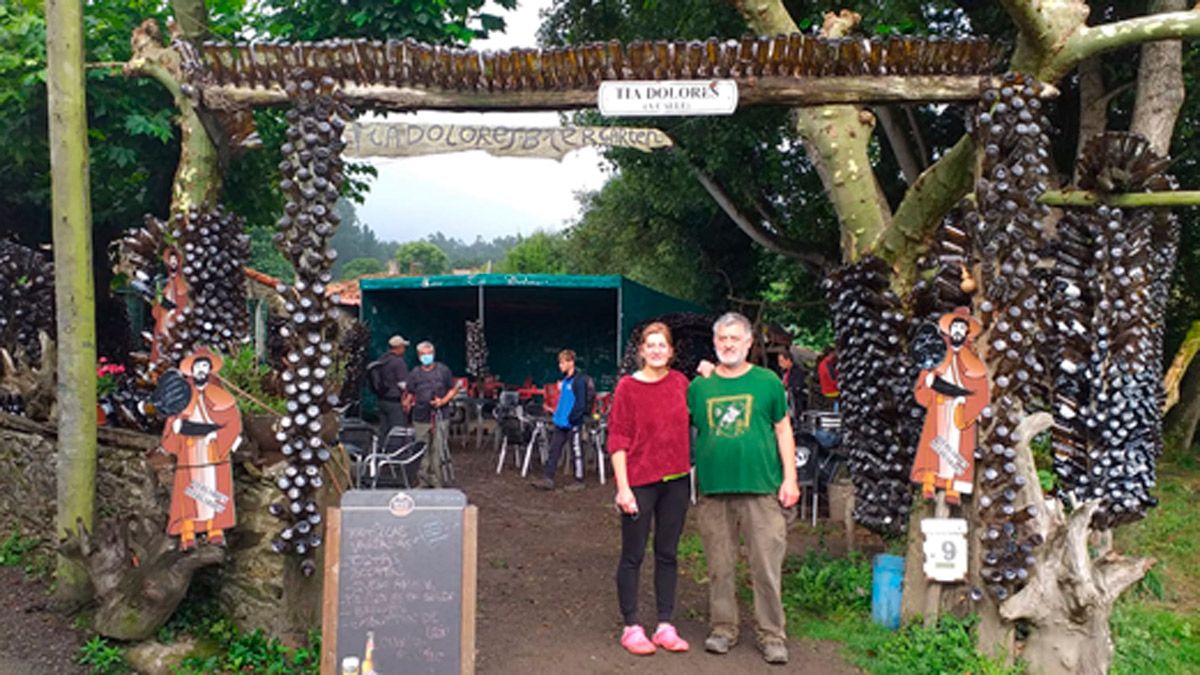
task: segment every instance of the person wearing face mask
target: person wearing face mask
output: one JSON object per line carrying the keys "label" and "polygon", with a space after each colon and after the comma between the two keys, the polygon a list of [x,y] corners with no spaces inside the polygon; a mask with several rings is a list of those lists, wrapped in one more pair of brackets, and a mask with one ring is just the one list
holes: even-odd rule
{"label": "person wearing face mask", "polygon": [[782,664],[788,661],[781,591],[782,565],[787,547],[787,518],[783,510],[792,508],[799,499],[795,459],[795,446],[784,387],[773,371],[750,364],[747,359],[753,340],[752,324],[745,316],[728,312],[714,323],[714,346],[719,362],[711,376],[694,379],[687,392],[692,425],[698,429],[694,455],[699,500],[695,511],[710,575],[710,634],[704,644],[708,652],[725,655],[737,642],[739,624],[736,591],[736,568],[740,538],[746,541],[752,579],[759,649],[767,663]]}
{"label": "person wearing face mask", "polygon": [[451,371],[446,365],[435,361],[435,350],[432,343],[424,341],[417,345],[418,360],[419,366],[408,372],[405,389],[416,440],[425,442],[427,448],[421,462],[419,476],[422,487],[442,487],[442,458],[436,450],[433,433],[445,433],[445,428],[436,428],[439,413],[457,394],[458,390]]}
{"label": "person wearing face mask", "polygon": [[[687,377],[669,367],[674,354],[670,329],[657,321],[643,328],[639,350],[641,369],[617,382],[608,423],[608,444],[617,491],[615,501],[621,515],[622,546],[616,577],[619,605],[625,626],[621,639],[622,646],[635,655],[652,655],[658,647],[674,652],[688,651],[689,646],[672,624],[677,578],[677,550],[690,499],[689,423],[687,405]],[[654,530],[655,592],[658,625],[649,639],[637,619],[638,584],[641,566],[652,526]]]}

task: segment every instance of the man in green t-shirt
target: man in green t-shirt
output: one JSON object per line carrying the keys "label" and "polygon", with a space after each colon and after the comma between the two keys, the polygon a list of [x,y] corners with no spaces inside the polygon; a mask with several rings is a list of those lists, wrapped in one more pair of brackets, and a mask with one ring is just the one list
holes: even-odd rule
{"label": "man in green t-shirt", "polygon": [[696,378],[688,389],[688,401],[692,424],[700,430],[693,453],[700,499],[696,511],[710,577],[710,634],[704,643],[707,651],[723,655],[737,643],[739,627],[735,580],[740,534],[747,546],[753,584],[758,643],[766,662],[780,664],[788,662],[781,592],[782,565],[786,551],[787,521],[783,510],[795,506],[799,497],[796,473],[794,441],[783,384],[773,372],[746,362],[752,342],[752,326],[745,316],[728,312],[714,323],[714,344],[719,362],[711,376]]}

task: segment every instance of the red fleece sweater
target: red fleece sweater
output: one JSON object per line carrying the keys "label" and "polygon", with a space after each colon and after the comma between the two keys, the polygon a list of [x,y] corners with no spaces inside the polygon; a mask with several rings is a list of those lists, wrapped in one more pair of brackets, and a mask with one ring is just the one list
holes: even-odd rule
{"label": "red fleece sweater", "polygon": [[689,383],[686,377],[677,371],[671,369],[665,378],[653,383],[642,382],[630,376],[623,377],[617,384],[608,423],[608,449],[610,453],[625,449],[627,458],[626,462],[630,486],[640,486],[660,481],[666,476],[689,472],[690,466],[690,426],[686,395]]}

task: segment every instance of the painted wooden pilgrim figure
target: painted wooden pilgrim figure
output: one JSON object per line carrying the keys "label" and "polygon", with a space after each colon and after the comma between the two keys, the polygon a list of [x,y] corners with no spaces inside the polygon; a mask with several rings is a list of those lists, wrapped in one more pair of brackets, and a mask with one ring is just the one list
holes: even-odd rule
{"label": "painted wooden pilgrim figure", "polygon": [[168,338],[168,329],[175,323],[189,303],[187,284],[182,273],[182,256],[178,248],[172,246],[165,249],[162,256],[166,271],[166,281],[161,291],[161,295],[154,303],[151,310],[154,323],[151,345],[150,363],[152,370],[158,361],[161,350],[167,347],[165,343]]}
{"label": "painted wooden pilgrim figure", "polygon": [[161,442],[162,450],[177,457],[167,533],[179,536],[181,551],[194,547],[197,535],[205,534],[209,543],[223,544],[226,530],[235,524],[231,454],[241,443],[242,422],[235,398],[212,378],[224,365],[221,356],[203,347],[181,361],[182,376],[171,370],[160,379],[159,390],[175,389],[179,394],[164,397],[178,401],[173,405],[167,400],[160,408],[168,414]]}
{"label": "painted wooden pilgrim figure", "polygon": [[974,350],[973,341],[983,329],[967,307],[960,307],[938,319],[937,329],[944,344],[943,356],[937,364],[923,363],[915,387],[915,399],[927,411],[910,479],[922,485],[922,498],[932,499],[937,488],[945,489],[947,503],[960,504],[960,493],[971,493],[972,487],[976,438],[976,421],[990,399],[986,367]]}

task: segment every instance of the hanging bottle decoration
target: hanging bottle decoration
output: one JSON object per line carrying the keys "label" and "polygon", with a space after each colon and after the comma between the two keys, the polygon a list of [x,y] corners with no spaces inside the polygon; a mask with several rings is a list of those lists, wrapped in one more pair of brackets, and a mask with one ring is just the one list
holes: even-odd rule
{"label": "hanging bottle decoration", "polygon": [[1042,253],[1048,245],[1045,221],[1049,209],[1037,203],[1050,174],[1049,121],[1042,115],[1042,83],[1021,74],[1006,73],[1000,87],[984,91],[974,123],[975,142],[983,154],[975,190],[978,213],[970,218],[981,266],[980,282],[985,298],[977,308],[988,325],[985,337],[992,374],[992,405],[982,410],[980,418],[981,434],[976,456],[977,504],[982,525],[982,578],[990,594],[1002,601],[1024,585],[1034,565],[1034,549],[1041,544],[1041,535],[1030,530],[1028,517],[1037,511],[1037,504],[1023,502],[1027,480],[1016,464],[1016,445],[1022,441],[1016,428],[1032,403],[1049,400],[1047,353],[1050,315],[1045,310],[1047,276],[1037,267]]}
{"label": "hanging bottle decoration", "polygon": [[[1053,463],[1061,497],[1068,501],[1102,500],[1092,524],[1101,529],[1142,518],[1158,501],[1149,493],[1155,482],[1156,461],[1162,450],[1162,326],[1179,234],[1177,221],[1163,209],[1114,209],[1102,204],[1094,208],[1067,208],[1057,227],[1053,303],[1056,319],[1055,342]],[[1133,192],[1171,190],[1174,182],[1162,173],[1169,161],[1153,152],[1146,139],[1136,134],[1110,132],[1091,139],[1080,157],[1078,188],[1103,192]]]}
{"label": "hanging bottle decoration", "polygon": [[488,373],[488,350],[481,320],[469,320],[465,322],[466,348],[467,359],[466,364],[466,371],[473,377],[482,377]]}
{"label": "hanging bottle decoration", "polygon": [[316,569],[313,553],[322,543],[321,510],[315,498],[327,475],[321,469],[331,458],[331,451],[322,437],[322,418],[341,402],[331,387],[330,377],[334,364],[337,339],[337,297],[326,295],[326,285],[333,281],[330,269],[337,255],[330,242],[340,220],[333,208],[345,178],[342,172],[342,131],[352,112],[340,99],[332,78],[309,79],[299,68],[284,89],[294,105],[286,114],[288,125],[279,168],[282,175],[280,186],[286,200],[274,239],[275,245],[293,265],[296,281],[276,287],[283,299],[287,322],[277,328],[284,352],[282,377],[287,411],[280,420],[277,437],[290,464],[276,482],[287,499],[270,507],[285,523],[271,547],[276,551],[301,556],[301,572],[310,576]]}
{"label": "hanging bottle decoration", "polygon": [[12,241],[0,240],[0,347],[28,367],[37,367],[41,362],[42,350],[39,334],[43,333],[52,337],[55,333],[54,269],[52,260],[48,255]]}
{"label": "hanging bottle decoration", "polygon": [[130,286],[152,306],[153,328],[142,335],[149,348],[149,358],[135,359],[143,385],[148,386],[162,373],[177,366],[184,356],[197,346],[206,346],[225,353],[233,353],[249,339],[249,319],[243,270],[249,258],[250,241],[241,219],[219,207],[202,205],[176,214],[166,222],[146,214],[142,227],[132,230],[116,243],[116,269],[129,277]]}
{"label": "hanging bottle decoration", "polygon": [[880,534],[898,534],[905,530],[911,505],[911,490],[908,478],[920,429],[921,410],[914,401],[912,384],[917,374],[905,349],[909,323],[898,298],[889,288],[890,268],[879,258],[869,257],[835,271],[823,283],[834,317],[838,364],[843,448],[848,452],[850,473],[855,489],[855,521]]}

